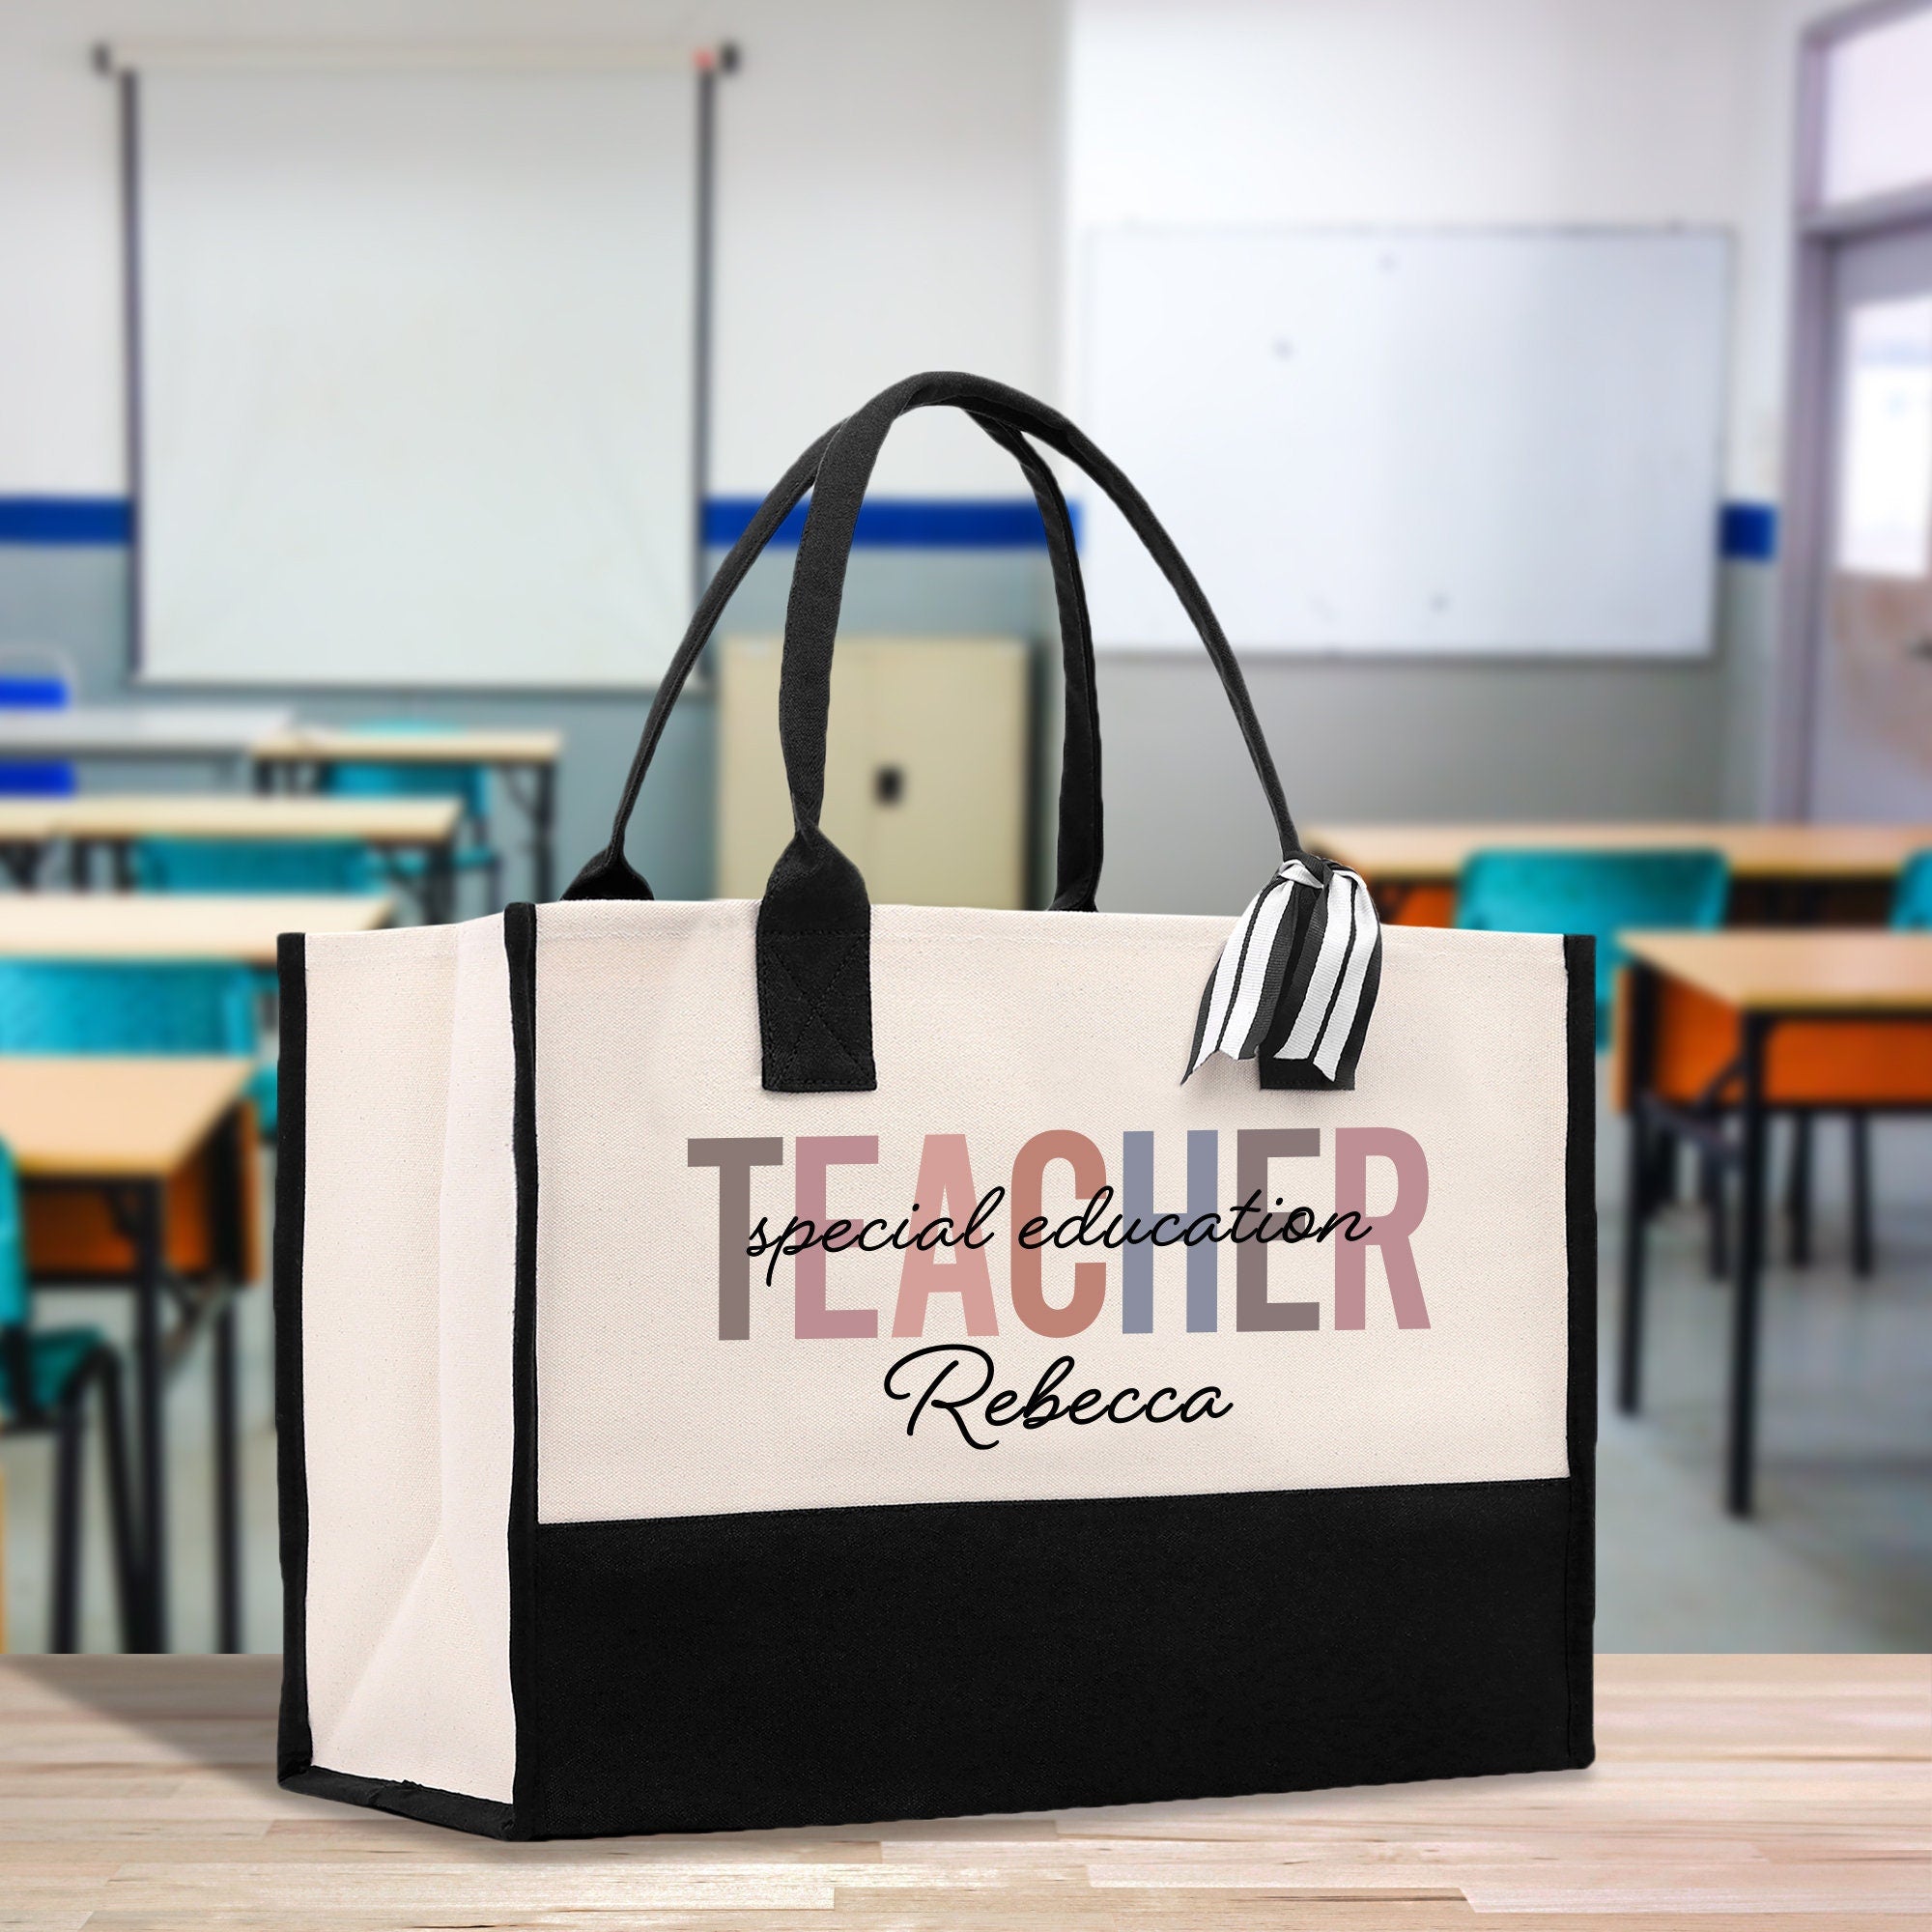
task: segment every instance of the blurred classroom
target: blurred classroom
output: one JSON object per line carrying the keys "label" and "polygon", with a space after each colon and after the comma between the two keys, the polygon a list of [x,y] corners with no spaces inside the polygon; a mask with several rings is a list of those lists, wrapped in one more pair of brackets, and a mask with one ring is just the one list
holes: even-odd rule
{"label": "blurred classroom", "polygon": [[[270,1320],[276,934],[466,917],[558,893],[602,843],[653,689],[703,583],[796,455],[877,389],[920,368],[984,373],[1062,407],[1134,477],[1187,555],[1237,648],[1306,844],[1359,867],[1390,918],[1600,935],[1601,1649],[1754,1652],[1932,1649],[1932,0],[9,0],[0,16],[0,1391],[5,1648],[279,1648]],[[1061,706],[1056,606],[1039,511],[1009,454],[952,412],[922,411],[894,433],[862,517],[844,595],[826,825],[881,899],[1042,906],[1050,893]],[[1275,862],[1268,821],[1205,655],[1113,511],[1067,472],[1095,643],[1107,805],[1103,909],[1233,916]],[[774,708],[796,518],[743,583],[658,753],[629,850],[662,897],[754,896],[789,830]]]}

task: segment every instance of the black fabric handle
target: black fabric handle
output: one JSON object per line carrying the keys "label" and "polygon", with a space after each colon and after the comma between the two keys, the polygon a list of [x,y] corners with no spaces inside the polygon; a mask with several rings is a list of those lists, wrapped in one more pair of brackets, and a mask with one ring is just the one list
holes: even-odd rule
{"label": "black fabric handle", "polygon": [[876,1087],[870,1009],[869,899],[860,872],[820,830],[833,653],[849,554],[867,487],[892,422],[913,409],[945,405],[963,409],[1020,462],[1041,508],[1056,582],[1067,692],[1056,907],[1092,908],[1101,862],[1099,746],[1090,627],[1065,502],[1049,469],[1027,440],[1035,437],[1083,469],[1113,499],[1175,590],[1216,668],[1273,816],[1285,860],[1298,850],[1298,838],[1238,664],[1197,581],[1152,512],[1118,467],[1060,412],[1017,390],[964,373],[939,372],[913,377],[887,389],[805,452],[768,497],[710,583],[657,696],[619,804],[610,843],[571,884],[568,898],[649,897],[649,888],[623,858],[624,831],[669,708],[725,604],[754,559],[809,488],[812,495],[789,592],[780,687],[780,731],[795,831],[773,869],[757,916],[756,965],[765,1088],[780,1092],[868,1091]]}
{"label": "black fabric handle", "polygon": [[[892,423],[912,409],[949,404],[1036,437],[1081,467],[1114,500],[1174,588],[1217,669],[1275,820],[1285,861],[1298,850],[1298,838],[1238,665],[1196,580],[1146,502],[1116,466],[1062,414],[1019,392],[964,373],[941,372],[914,377],[883,392],[838,427],[822,458],[791,583],[781,672],[779,722],[795,828],[769,879],[757,915],[756,958],[764,1087],[777,1092],[867,1092],[876,1087],[870,1007],[869,902],[861,873],[820,830],[833,654],[849,552],[867,483]],[[1079,699],[1068,690],[1068,732],[1072,734]]]}
{"label": "black fabric handle", "polygon": [[[1074,541],[1071,515],[1056,477],[1037,450],[999,415],[973,412],[981,429],[1018,460],[1040,510],[1054,580],[1066,692],[1054,910],[1094,910],[1103,854],[1098,720],[1091,627]],[[609,843],[585,865],[562,895],[565,899],[651,898],[650,885],[629,865],[624,849],[629,821],[672,707],[726,605],[756,559],[817,478],[836,427],[803,452],[766,497],[714,575],[658,688],[617,807]]]}
{"label": "black fabric handle", "polygon": [[1300,847],[1275,767],[1237,662],[1197,581],[1166,531],[1124,473],[1064,415],[1026,394],[980,377],[956,372],[933,372],[910,378],[886,390],[836,428],[821,462],[790,587],[781,676],[780,731],[799,833],[816,826],[822,804],[832,661],[846,568],[861,505],[879,453],[895,420],[915,409],[950,405],[1035,436],[1084,469],[1112,498],[1172,586],[1215,666],[1273,815],[1285,860]]}

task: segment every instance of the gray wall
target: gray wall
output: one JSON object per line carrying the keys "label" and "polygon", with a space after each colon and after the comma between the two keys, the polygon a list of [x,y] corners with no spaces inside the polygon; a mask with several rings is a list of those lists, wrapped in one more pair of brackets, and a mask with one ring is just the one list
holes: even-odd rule
{"label": "gray wall", "polygon": [[[1305,828],[1340,819],[1741,816],[1753,809],[1770,572],[1739,564],[1723,571],[1719,654],[1683,665],[1283,661],[1254,666],[1250,681],[1292,806]],[[1117,910],[1231,912],[1250,895],[1274,863],[1270,825],[1234,724],[1206,661],[1179,655],[1103,659],[1100,685],[1108,818],[1104,905]],[[647,703],[642,696],[397,694],[298,696],[301,714],[326,723],[417,713],[476,724],[557,725],[568,739],[559,790],[558,860],[562,879],[599,846]],[[904,634],[1050,631],[1051,596],[1042,558],[1033,553],[863,551],[854,555],[844,609],[849,629]],[[0,641],[51,643],[74,658],[88,698],[128,696],[128,555],[119,548],[0,548]],[[696,691],[680,702],[640,803],[630,853],[662,896],[702,896],[710,890],[714,780],[710,701]],[[725,627],[767,632],[781,627],[791,552],[763,558],[739,594]],[[99,771],[89,782],[155,785],[157,774]],[[1053,796],[1055,757],[1043,755],[1043,796]],[[208,774],[185,771],[170,781],[207,783]]]}

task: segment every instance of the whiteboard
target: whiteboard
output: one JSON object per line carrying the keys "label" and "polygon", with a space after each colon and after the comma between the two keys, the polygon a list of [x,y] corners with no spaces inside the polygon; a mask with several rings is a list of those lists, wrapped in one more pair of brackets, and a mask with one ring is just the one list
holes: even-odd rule
{"label": "whiteboard", "polygon": [[141,675],[168,683],[377,687],[648,686],[673,650],[689,609],[696,539],[693,442],[696,84],[683,64],[669,71],[642,68],[158,70],[139,75],[136,129],[137,511]]}
{"label": "whiteboard", "polygon": [[[1137,483],[1177,540],[1236,647],[1259,651],[1690,655],[1710,649],[1725,377],[1730,242],[1722,232],[1671,230],[1240,230],[1124,228],[1094,231],[1086,240],[1079,293],[1079,420]],[[1174,597],[1110,503],[1089,501],[1085,553],[1096,640],[1117,648],[1171,648],[1195,641]]]}

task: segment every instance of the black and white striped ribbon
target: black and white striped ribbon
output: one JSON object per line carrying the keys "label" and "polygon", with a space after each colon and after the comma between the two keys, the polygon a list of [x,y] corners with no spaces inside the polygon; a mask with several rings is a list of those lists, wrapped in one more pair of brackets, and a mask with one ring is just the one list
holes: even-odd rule
{"label": "black and white striped ribbon", "polygon": [[1185,1080],[1217,1051],[1236,1061],[1258,1057],[1291,1063],[1300,1076],[1291,1084],[1352,1089],[1355,1065],[1379,985],[1381,928],[1371,893],[1358,873],[1308,853],[1289,858],[1240,916],[1203,995]]}

